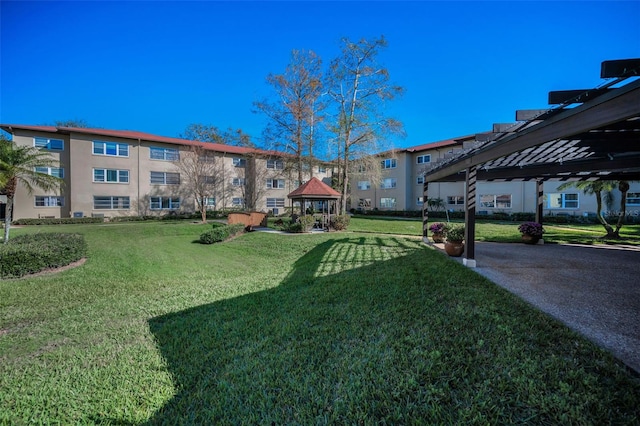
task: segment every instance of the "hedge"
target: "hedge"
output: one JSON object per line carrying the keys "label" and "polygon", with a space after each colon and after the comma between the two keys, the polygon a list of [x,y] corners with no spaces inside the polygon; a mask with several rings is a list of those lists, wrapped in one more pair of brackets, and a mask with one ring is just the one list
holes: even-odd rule
{"label": "hedge", "polygon": [[240,224],[226,225],[221,226],[217,223],[213,225],[213,229],[203,233],[200,236],[199,242],[202,244],[211,244],[224,241],[243,232],[244,232],[245,226],[244,224]]}
{"label": "hedge", "polygon": [[18,225],[45,225],[68,224],[78,224],[99,223],[103,223],[105,218],[99,217],[83,217],[81,218],[26,218],[14,220],[11,224]]}
{"label": "hedge", "polygon": [[23,235],[13,238],[6,244],[0,245],[0,278],[14,278],[38,272],[50,268],[65,266],[86,256],[87,252],[87,245],[82,235],[63,233],[40,233],[36,234]]}

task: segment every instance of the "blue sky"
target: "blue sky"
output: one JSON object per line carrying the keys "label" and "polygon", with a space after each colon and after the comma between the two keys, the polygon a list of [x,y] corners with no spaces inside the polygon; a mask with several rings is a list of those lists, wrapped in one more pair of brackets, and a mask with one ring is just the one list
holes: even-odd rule
{"label": "blue sky", "polygon": [[408,137],[394,141],[395,147],[406,147],[489,130],[493,123],[513,122],[516,109],[547,108],[547,93],[552,90],[592,88],[604,82],[599,77],[601,61],[640,57],[640,1],[614,2],[518,2],[334,2],[212,2],[106,2],[4,1],[0,2],[0,122],[4,124],[50,124],[57,120],[83,119],[93,126],[122,130],[134,130],[175,137],[193,122],[242,129],[259,141],[265,118],[252,112],[252,102],[272,93],[264,81],[267,74],[284,72],[292,49],[314,50],[327,63],[339,53],[340,39],[385,36],[389,45],[379,58],[389,70],[393,81],[406,89],[405,95],[389,105],[388,114],[403,121]]}

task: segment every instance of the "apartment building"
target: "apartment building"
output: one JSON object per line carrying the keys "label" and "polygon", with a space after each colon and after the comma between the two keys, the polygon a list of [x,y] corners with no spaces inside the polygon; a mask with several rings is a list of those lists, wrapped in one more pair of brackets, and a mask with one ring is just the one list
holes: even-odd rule
{"label": "apartment building", "polygon": [[[351,189],[350,208],[361,210],[419,211],[423,209],[423,188],[424,184],[423,173],[430,164],[462,150],[465,144],[475,140],[475,136],[465,136],[442,141],[389,151],[378,154],[382,174],[373,178],[364,171],[357,168],[350,174]],[[478,181],[477,186],[476,211],[478,215],[497,213],[535,212],[537,196],[535,181]],[[590,215],[597,211],[596,198],[592,195],[586,195],[580,190],[573,188],[562,190],[557,188],[565,182],[559,181],[546,181],[543,186],[544,194],[544,215]],[[463,211],[465,206],[465,182],[439,182],[429,184],[428,199],[440,199],[448,211]],[[631,188],[627,195],[628,214],[640,216],[640,182],[631,182]],[[602,208],[616,213],[620,205],[620,193],[613,190],[610,205]]]}
{"label": "apartment building", "polygon": [[[283,213],[288,193],[300,186],[286,166],[287,154],[243,147],[178,139],[131,131],[20,125],[0,125],[2,129],[10,134],[17,145],[36,147],[48,151],[59,163],[59,167],[42,169],[37,171],[61,177],[64,181],[62,192],[58,194],[44,192],[36,188],[32,195],[21,187],[16,194],[13,218],[106,216],[161,215],[173,212],[196,212],[196,203],[179,161],[199,146],[206,151],[206,160],[216,165],[210,168],[211,192],[206,201],[209,209],[249,209],[279,214]],[[331,169],[322,165],[305,170],[305,177],[315,176],[322,180],[331,177]]]}

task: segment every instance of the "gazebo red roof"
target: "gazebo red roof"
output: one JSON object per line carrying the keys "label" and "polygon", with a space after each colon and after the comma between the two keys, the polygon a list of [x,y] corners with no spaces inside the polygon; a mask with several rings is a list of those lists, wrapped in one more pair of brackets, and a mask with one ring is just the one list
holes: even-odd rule
{"label": "gazebo red roof", "polygon": [[341,194],[315,177],[312,177],[311,179],[287,195],[289,199],[296,198],[307,198],[330,199],[339,198]]}

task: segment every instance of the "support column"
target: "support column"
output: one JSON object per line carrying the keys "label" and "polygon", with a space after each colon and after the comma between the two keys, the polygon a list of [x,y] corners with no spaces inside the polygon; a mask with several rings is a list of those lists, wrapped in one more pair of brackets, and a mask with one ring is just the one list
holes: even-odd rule
{"label": "support column", "polygon": [[[537,202],[536,211],[535,221],[543,225],[543,215],[544,199],[543,180],[537,178],[536,183]],[[537,244],[544,244],[544,239],[541,237]]]}
{"label": "support column", "polygon": [[428,243],[428,205],[427,201],[428,193],[428,183],[429,182],[425,181],[423,187],[423,200],[422,213],[423,223],[422,227],[423,233],[422,231],[423,242]]}
{"label": "support column", "polygon": [[475,252],[475,223],[476,201],[477,166],[470,166],[466,172],[466,201],[465,224],[465,251],[463,261],[464,265],[472,268],[476,267]]}

